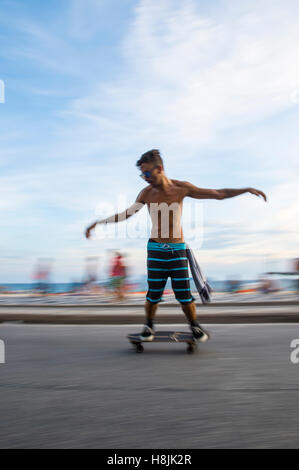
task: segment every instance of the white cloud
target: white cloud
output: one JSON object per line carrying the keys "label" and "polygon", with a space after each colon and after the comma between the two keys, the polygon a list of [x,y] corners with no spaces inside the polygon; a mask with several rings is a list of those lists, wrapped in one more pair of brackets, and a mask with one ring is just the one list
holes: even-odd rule
{"label": "white cloud", "polygon": [[159,135],[159,128],[177,140],[182,139],[187,146],[190,140],[198,145],[202,142],[214,138],[218,130],[259,120],[292,106],[290,95],[299,76],[299,65],[297,59],[297,45],[299,38],[296,17],[293,10],[298,10],[294,2],[288,2],[289,9],[284,5],[277,3],[269,9],[261,7],[260,2],[251,2],[246,12],[232,11],[230,16],[210,18],[197,12],[196,2],[182,2],[166,1],[158,3],[145,0],[140,2],[136,12],[135,21],[124,44],[124,54],[130,62],[131,82],[132,86],[114,90],[125,96],[127,102],[134,97],[132,101],[136,114]]}
{"label": "white cloud", "polygon": [[[122,45],[124,65],[120,74],[108,82],[101,82],[88,93],[69,103],[62,114],[70,120],[70,128],[75,130],[76,142],[97,142],[97,150],[107,150],[106,143],[112,148],[135,149],[136,154],[146,148],[152,148],[154,143],[172,154],[172,162],[179,159],[183,148],[188,159],[194,158],[195,152],[210,145],[218,145],[217,138],[227,132],[235,129],[242,133],[248,124],[252,125],[296,106],[291,97],[298,88],[299,66],[297,59],[297,45],[299,38],[296,17],[297,7],[295,2],[287,2],[288,8],[280,3],[266,2],[263,8],[258,1],[247,4],[246,8],[241,8],[233,1],[228,12],[214,9],[210,15],[208,9],[202,14],[196,2],[167,0],[159,3],[143,0],[136,6],[134,19]],[[67,124],[62,132],[69,133]]]}

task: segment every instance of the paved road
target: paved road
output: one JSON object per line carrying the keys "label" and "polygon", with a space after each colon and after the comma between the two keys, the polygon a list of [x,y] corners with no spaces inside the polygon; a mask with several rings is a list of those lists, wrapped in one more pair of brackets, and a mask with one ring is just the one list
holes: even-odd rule
{"label": "paved road", "polygon": [[[135,326],[76,326],[8,325],[1,324],[0,337],[5,342],[6,364],[0,364],[1,387],[0,392],[0,448],[7,448],[276,448],[299,448],[299,410],[298,402],[299,380],[299,364],[291,364],[291,340],[299,337],[299,325],[291,325],[209,325],[212,339],[200,347],[198,354],[187,355],[183,344],[147,344],[143,354],[136,354],[127,341],[126,334],[135,331]],[[168,324],[161,329],[170,329]]]}

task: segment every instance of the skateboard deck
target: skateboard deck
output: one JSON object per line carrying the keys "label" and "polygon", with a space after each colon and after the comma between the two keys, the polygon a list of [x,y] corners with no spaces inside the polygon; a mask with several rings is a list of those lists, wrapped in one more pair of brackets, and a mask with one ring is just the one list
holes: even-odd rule
{"label": "skateboard deck", "polygon": [[176,342],[174,343],[182,342],[187,343],[187,352],[192,354],[197,346],[197,342],[194,338],[192,334],[188,332],[172,331],[156,331],[153,341],[145,341],[140,339],[140,333],[134,333],[127,336],[132,345],[135,346],[137,353],[141,353],[145,350],[142,343],[169,342]]}

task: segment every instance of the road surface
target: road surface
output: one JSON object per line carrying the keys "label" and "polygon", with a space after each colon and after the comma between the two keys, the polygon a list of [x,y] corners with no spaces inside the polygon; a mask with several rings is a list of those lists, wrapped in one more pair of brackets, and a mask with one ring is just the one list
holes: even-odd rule
{"label": "road surface", "polygon": [[[299,338],[299,324],[210,325],[211,340],[200,346],[198,352],[191,356],[186,353],[184,344],[147,344],[143,354],[136,354],[126,339],[126,334],[140,328],[133,325],[121,326],[91,325],[87,326],[2,324],[0,328],[0,339],[5,343],[5,363],[0,365],[1,388],[0,397],[0,448],[106,448],[110,449],[213,448],[299,448],[299,365],[291,362],[291,340]],[[160,328],[169,330],[169,324]]]}

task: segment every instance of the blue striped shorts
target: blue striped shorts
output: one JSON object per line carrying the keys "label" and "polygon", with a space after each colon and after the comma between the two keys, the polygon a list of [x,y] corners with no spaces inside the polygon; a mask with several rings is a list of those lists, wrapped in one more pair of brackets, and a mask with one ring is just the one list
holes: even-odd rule
{"label": "blue striped shorts", "polygon": [[171,284],[177,301],[183,304],[191,303],[196,299],[191,295],[188,261],[186,250],[186,243],[159,243],[149,239],[147,246],[147,263],[148,289],[146,298],[149,302],[156,303],[161,301],[163,293],[168,277],[171,276]]}

